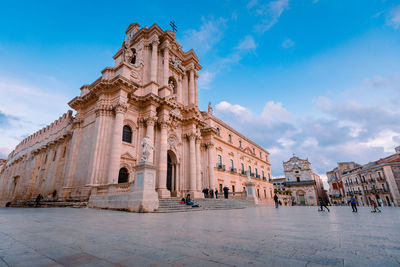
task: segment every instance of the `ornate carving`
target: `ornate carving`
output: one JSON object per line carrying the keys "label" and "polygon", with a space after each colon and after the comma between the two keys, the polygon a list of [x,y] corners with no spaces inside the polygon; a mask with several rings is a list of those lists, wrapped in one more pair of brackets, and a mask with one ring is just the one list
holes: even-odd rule
{"label": "ornate carving", "polygon": [[185,71],[185,67],[182,65],[182,61],[178,58],[176,56],[172,56],[171,59],[171,64],[173,67],[174,68],[179,71],[183,72]]}
{"label": "ornate carving", "polygon": [[114,110],[116,114],[118,113],[122,113],[124,114],[126,112],[127,108],[126,104],[122,103],[117,103],[119,104],[115,105]]}
{"label": "ornate carving", "polygon": [[177,145],[176,140],[174,137],[169,137],[168,139],[168,143],[171,147],[175,147]]}
{"label": "ornate carving", "polygon": [[144,163],[148,162],[149,158],[149,157],[151,153],[154,149],[152,142],[148,136],[147,135],[142,139],[141,146],[142,150],[141,155],[141,162]]}
{"label": "ornate carving", "polygon": [[153,116],[155,117],[149,117],[145,118],[146,125],[149,126],[154,126],[157,120],[157,117]]}

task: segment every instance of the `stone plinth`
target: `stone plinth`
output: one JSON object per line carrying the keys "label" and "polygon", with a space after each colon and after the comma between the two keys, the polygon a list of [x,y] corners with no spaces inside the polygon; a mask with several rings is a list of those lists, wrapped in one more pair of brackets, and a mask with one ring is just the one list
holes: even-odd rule
{"label": "stone plinth", "polygon": [[246,199],[255,203],[256,204],[258,204],[258,199],[256,195],[255,188],[255,184],[250,181],[249,181],[246,183],[247,195]]}
{"label": "stone plinth", "polygon": [[146,163],[140,163],[135,167],[135,182],[133,191],[131,199],[128,210],[134,212],[153,212],[158,208],[159,204],[158,195],[155,190],[156,172],[156,168],[154,165]]}

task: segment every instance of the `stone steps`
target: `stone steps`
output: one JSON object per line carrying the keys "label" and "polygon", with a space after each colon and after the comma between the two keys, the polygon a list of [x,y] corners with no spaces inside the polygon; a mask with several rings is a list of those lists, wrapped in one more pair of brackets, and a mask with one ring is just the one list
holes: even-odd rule
{"label": "stone steps", "polygon": [[239,209],[243,209],[253,205],[252,203],[246,200],[242,199],[196,199],[193,201],[201,207],[193,207],[178,203],[182,200],[179,198],[166,198],[159,200],[159,207],[156,212],[162,213],[171,212],[185,212],[189,211],[210,210],[220,210]]}

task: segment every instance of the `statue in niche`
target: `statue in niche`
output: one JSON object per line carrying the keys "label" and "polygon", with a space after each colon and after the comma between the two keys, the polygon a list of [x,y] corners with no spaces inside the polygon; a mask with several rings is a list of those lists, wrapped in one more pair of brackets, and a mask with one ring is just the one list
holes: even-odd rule
{"label": "statue in niche", "polygon": [[144,163],[148,162],[150,154],[151,154],[154,149],[153,144],[152,146],[152,142],[149,137],[149,136],[146,135],[142,140],[141,144],[142,152],[141,159],[140,161]]}
{"label": "statue in niche", "polygon": [[176,87],[175,83],[173,79],[169,79],[168,86],[171,90],[173,94],[176,94]]}
{"label": "statue in niche", "polygon": [[136,49],[132,48],[131,52],[132,52],[130,63],[133,65],[137,64],[136,63]]}

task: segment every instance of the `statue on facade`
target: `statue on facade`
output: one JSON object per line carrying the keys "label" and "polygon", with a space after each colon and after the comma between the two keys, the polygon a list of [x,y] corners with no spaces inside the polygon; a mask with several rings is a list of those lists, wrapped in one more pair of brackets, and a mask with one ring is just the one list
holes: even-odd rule
{"label": "statue on facade", "polygon": [[212,114],[213,113],[213,109],[210,101],[208,104],[208,113]]}
{"label": "statue on facade", "polygon": [[142,151],[141,160],[139,161],[144,162],[148,162],[149,158],[149,157],[151,153],[154,149],[152,142],[148,136],[146,136],[142,139],[141,144]]}

